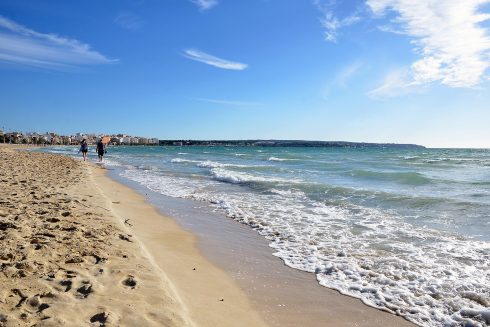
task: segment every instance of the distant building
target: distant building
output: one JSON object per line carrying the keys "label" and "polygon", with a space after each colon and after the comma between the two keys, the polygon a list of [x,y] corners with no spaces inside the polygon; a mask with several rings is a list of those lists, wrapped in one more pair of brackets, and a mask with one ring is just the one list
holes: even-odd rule
{"label": "distant building", "polygon": [[116,137],[118,136],[114,137],[114,136],[110,138],[110,144],[116,145],[120,145],[122,142],[122,137]]}
{"label": "distant building", "polygon": [[85,136],[81,133],[76,133],[72,139],[75,141],[80,142],[81,142],[84,137]]}

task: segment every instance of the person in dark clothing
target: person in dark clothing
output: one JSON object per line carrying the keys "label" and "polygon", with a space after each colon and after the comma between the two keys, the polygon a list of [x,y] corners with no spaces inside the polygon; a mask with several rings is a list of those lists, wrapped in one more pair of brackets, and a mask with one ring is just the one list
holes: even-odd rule
{"label": "person in dark clothing", "polygon": [[86,161],[87,154],[88,150],[88,146],[87,142],[85,138],[84,137],[80,144],[80,148],[79,152],[82,152],[83,157],[83,161]]}
{"label": "person in dark clothing", "polygon": [[97,142],[96,147],[96,149],[98,154],[99,160],[99,162],[101,162],[103,161],[103,157],[105,153],[105,146],[101,139]]}

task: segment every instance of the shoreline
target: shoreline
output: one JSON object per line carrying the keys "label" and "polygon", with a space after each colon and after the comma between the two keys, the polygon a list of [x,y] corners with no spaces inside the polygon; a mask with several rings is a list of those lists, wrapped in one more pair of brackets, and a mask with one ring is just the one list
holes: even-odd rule
{"label": "shoreline", "polygon": [[313,274],[286,266],[283,260],[273,255],[273,250],[268,244],[267,240],[246,225],[237,222],[223,215],[212,213],[206,205],[194,203],[190,200],[169,198],[148,189],[134,182],[118,177],[117,173],[112,174],[108,170],[108,177],[124,187],[128,187],[142,196],[146,202],[153,206],[164,216],[171,217],[180,227],[195,235],[200,253],[232,277],[238,284],[269,326],[308,326],[312,327],[329,326],[417,326],[404,318],[364,304],[361,300],[320,285]]}
{"label": "shoreline", "polygon": [[176,222],[170,218],[162,215],[139,194],[132,189],[113,180],[106,176],[105,169],[91,167],[97,185],[112,204],[112,209],[122,222],[126,221],[135,238],[139,240],[153,259],[154,263],[174,284],[179,296],[188,308],[191,319],[198,326],[267,326],[259,315],[252,307],[248,299],[234,280],[223,271],[207,260],[200,252],[196,246],[196,236],[178,226]]}
{"label": "shoreline", "polygon": [[[14,172],[4,169],[4,175],[12,173],[12,178],[0,179],[4,187],[3,198],[7,200],[9,209],[1,211],[0,220],[8,226],[0,232],[3,239],[15,236],[0,258],[2,266],[0,282],[6,285],[7,280],[14,279],[13,286],[0,292],[0,326],[29,325],[47,326],[68,325],[116,326],[120,325],[135,326],[143,322],[149,326],[303,326],[415,326],[405,319],[365,305],[359,300],[320,286],[311,274],[286,267],[281,259],[271,256],[272,250],[253,230],[226,218],[226,231],[231,234],[222,240],[219,229],[210,242],[221,240],[212,246],[203,241],[203,237],[177,219],[161,213],[161,209],[137,190],[108,176],[106,169],[92,163],[87,164],[61,155],[15,151],[13,147],[0,147],[3,159],[18,164]],[[27,220],[15,220],[15,213],[24,210],[27,214]],[[23,264],[19,266],[16,258],[24,251]],[[228,246],[235,242],[244,252]]]}

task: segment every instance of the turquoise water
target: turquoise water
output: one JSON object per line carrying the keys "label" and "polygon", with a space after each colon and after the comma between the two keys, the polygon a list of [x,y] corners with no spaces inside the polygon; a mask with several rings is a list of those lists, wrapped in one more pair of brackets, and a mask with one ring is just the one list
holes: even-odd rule
{"label": "turquoise water", "polygon": [[[122,177],[136,182],[165,196],[183,198],[204,202],[231,218],[246,224],[268,239],[277,256],[291,267],[315,273],[320,284],[362,299],[367,304],[402,315],[419,325],[430,326],[488,325],[490,321],[490,171],[490,150],[448,149],[373,149],[221,147],[111,147],[108,152],[106,165],[114,167]],[[59,147],[48,151],[75,155],[76,149]]]}

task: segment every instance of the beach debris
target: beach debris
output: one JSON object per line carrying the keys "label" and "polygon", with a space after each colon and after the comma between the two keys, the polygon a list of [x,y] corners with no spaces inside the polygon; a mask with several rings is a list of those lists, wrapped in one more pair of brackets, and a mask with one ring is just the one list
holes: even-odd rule
{"label": "beach debris", "polygon": [[132,224],[130,223],[129,222],[130,219],[125,219],[124,224],[129,225],[127,226],[132,227]]}
{"label": "beach debris", "polygon": [[218,300],[221,302],[225,301],[224,300],[223,298]]}

